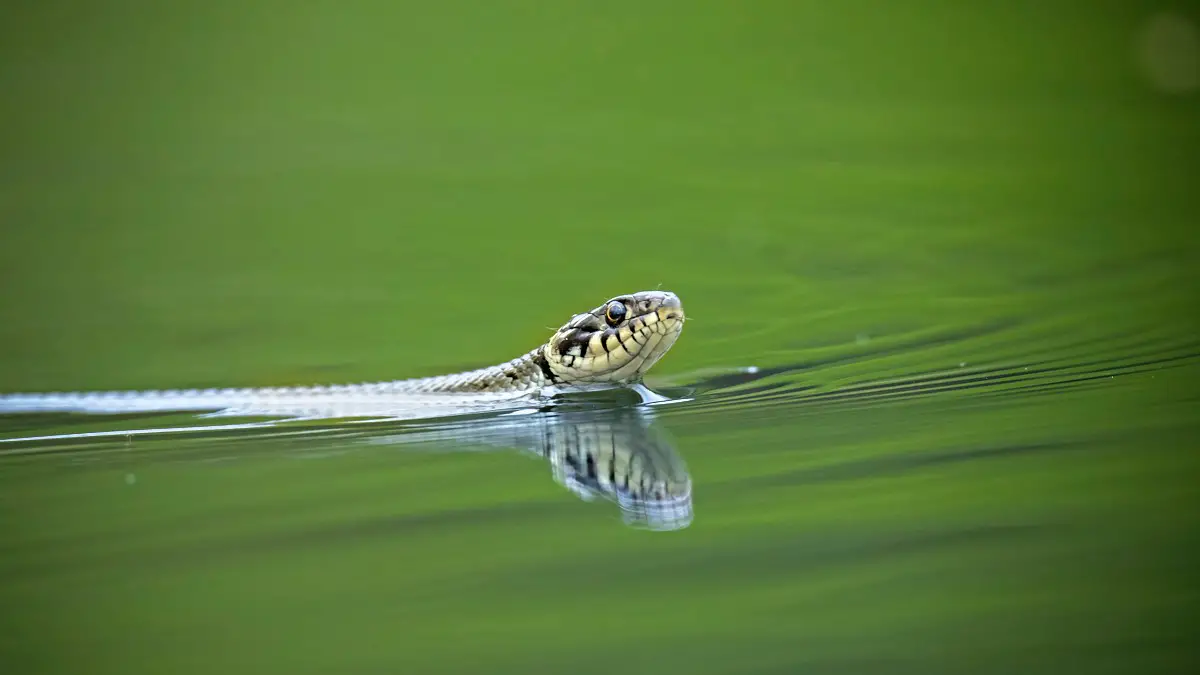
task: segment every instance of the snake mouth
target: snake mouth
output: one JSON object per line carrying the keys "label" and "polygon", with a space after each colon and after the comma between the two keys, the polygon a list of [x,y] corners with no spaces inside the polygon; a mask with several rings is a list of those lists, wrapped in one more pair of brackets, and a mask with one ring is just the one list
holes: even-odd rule
{"label": "snake mouth", "polygon": [[643,374],[659,361],[674,344],[682,332],[684,320],[681,316],[677,319],[673,318],[660,321],[658,325],[663,329],[654,333],[655,340],[653,344],[647,344],[648,350],[642,357],[642,361],[639,369],[639,374]]}

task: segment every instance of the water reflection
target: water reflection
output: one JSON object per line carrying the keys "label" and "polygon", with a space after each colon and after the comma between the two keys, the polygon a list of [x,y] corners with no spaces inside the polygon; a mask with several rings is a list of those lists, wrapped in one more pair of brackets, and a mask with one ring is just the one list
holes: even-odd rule
{"label": "water reflection", "polygon": [[206,424],[204,417],[139,416],[119,418],[118,428],[95,428],[115,418],[106,416],[48,415],[5,417],[12,431],[40,429],[59,433],[0,436],[0,457],[39,454],[86,454],[94,460],[106,456],[123,458],[136,442],[140,461],[180,461],[187,457],[210,463],[218,450],[224,459],[235,459],[252,447],[256,456],[279,443],[290,448],[302,438],[303,456],[338,455],[366,445],[430,446],[445,451],[519,449],[547,460],[554,480],[585,501],[607,500],[616,504],[628,526],[654,530],[678,530],[690,525],[693,515],[691,481],[687,468],[668,435],[655,424],[655,405],[685,401],[642,391],[618,388],[595,392],[564,394],[526,408],[430,419],[360,418],[332,420],[314,426],[311,420],[292,419]]}
{"label": "water reflection", "polygon": [[409,427],[404,433],[373,437],[370,442],[392,444],[454,444],[457,449],[463,446],[518,448],[548,460],[554,480],[586,501],[604,499],[617,504],[627,525],[652,530],[677,530],[689,526],[693,516],[691,480],[685,464],[666,433],[655,425],[652,406],[594,407],[578,402],[549,410],[517,412],[495,417],[437,424],[431,427]]}

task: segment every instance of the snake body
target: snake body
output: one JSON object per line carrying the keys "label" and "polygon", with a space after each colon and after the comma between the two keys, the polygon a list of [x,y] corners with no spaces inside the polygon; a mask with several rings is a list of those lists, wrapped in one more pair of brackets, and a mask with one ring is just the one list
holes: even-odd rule
{"label": "snake body", "polygon": [[539,394],[547,388],[567,388],[579,386],[635,384],[670,349],[682,330],[685,316],[678,296],[666,291],[645,291],[611,298],[602,305],[572,317],[546,343],[506,363],[470,371],[431,377],[360,384],[302,387],[45,393],[0,395],[0,414],[41,412],[124,413],[171,411],[210,411],[216,415],[239,416],[343,417],[364,416],[411,417],[432,406],[449,407],[460,413],[482,410]]}

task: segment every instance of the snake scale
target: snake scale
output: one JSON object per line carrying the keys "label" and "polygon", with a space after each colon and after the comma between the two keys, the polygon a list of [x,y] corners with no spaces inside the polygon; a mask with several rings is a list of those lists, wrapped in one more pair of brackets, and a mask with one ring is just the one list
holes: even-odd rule
{"label": "snake scale", "polygon": [[449,406],[461,413],[538,395],[548,388],[568,388],[595,385],[634,385],[672,346],[682,331],[685,316],[679,297],[667,291],[644,291],[612,298],[589,311],[572,316],[546,343],[519,357],[499,365],[458,373],[431,377],[360,384],[305,387],[45,393],[0,395],[0,414],[44,412],[123,413],[174,411],[210,411],[213,415],[239,416],[252,415],[304,417],[372,416],[410,417],[429,406]]}

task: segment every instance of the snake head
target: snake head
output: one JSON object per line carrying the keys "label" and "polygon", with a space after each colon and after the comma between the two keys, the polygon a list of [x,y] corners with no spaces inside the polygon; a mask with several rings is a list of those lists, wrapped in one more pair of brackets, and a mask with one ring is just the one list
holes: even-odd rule
{"label": "snake head", "polygon": [[576,315],[555,333],[543,350],[547,367],[555,380],[567,384],[634,384],[672,347],[682,330],[685,318],[681,302],[675,294],[663,291],[645,291],[615,297],[588,312]]}

